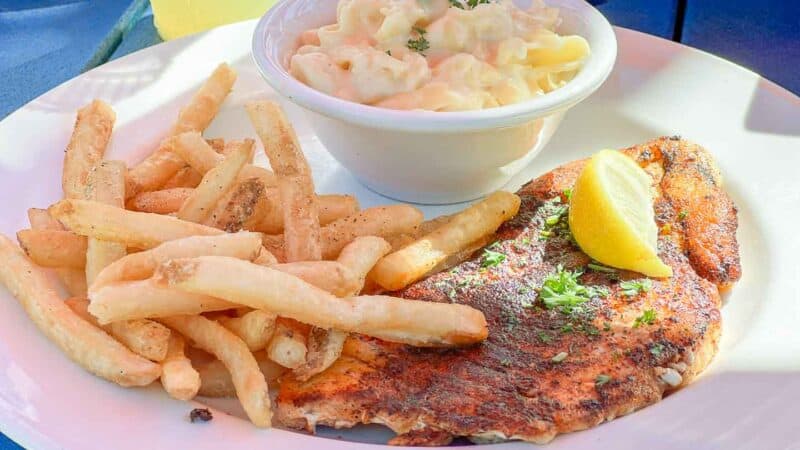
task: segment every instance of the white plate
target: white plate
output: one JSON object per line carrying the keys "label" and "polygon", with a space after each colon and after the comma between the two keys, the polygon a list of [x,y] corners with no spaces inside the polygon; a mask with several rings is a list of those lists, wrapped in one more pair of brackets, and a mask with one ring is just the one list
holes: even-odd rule
{"label": "white plate", "polygon": [[[800,438],[796,408],[800,386],[800,277],[798,226],[800,222],[800,99],[741,68],[701,52],[643,34],[619,29],[620,58],[612,77],[596,95],[571,111],[550,145],[508,188],[515,189],[523,182],[563,162],[583,157],[601,148],[629,146],[660,135],[680,134],[708,147],[716,156],[727,181],[727,187],[740,209],[740,238],[744,276],[727,300],[721,349],[711,368],[696,383],[656,405],[591,430],[558,437],[548,449],[797,448]],[[153,47],[97,68],[44,95],[0,122],[0,232],[10,235],[27,225],[24,211],[31,206],[45,207],[60,198],[60,166],[76,109],[97,96],[112,103],[119,116],[109,156],[135,163],[159,140],[192,90],[221,60],[233,63],[240,75],[234,91],[207,136],[253,136],[241,106],[248,98],[273,96],[256,72],[248,53],[253,21],[217,29],[209,33]],[[210,424],[189,424],[185,417],[193,405],[172,400],[156,389],[123,389],[90,375],[69,361],[35,329],[16,302],[4,290],[0,294],[0,429],[25,447],[43,449],[235,448],[368,448],[337,439],[326,439],[280,430],[259,430],[237,417],[218,413]],[[353,192],[365,206],[389,202],[362,187],[321,148],[296,108],[289,108],[321,192]],[[359,439],[384,439],[386,434],[371,428],[356,434]],[[456,207],[429,207],[425,213],[438,214]],[[530,448],[527,444],[509,443],[501,448]],[[327,437],[350,436],[347,432],[330,431]]]}

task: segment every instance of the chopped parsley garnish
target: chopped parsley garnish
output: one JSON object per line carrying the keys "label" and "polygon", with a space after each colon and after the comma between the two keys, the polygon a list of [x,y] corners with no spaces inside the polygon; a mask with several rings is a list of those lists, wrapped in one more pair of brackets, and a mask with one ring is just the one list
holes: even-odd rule
{"label": "chopped parsley garnish", "polygon": [[502,253],[492,250],[492,248],[496,248],[496,243],[487,247],[484,251],[483,256],[481,262],[481,268],[488,268],[495,267],[497,266],[506,260],[506,255]]}
{"label": "chopped parsley garnish", "polygon": [[607,383],[611,380],[610,376],[605,374],[601,374],[596,377],[595,381],[595,385],[597,386],[601,386]]}
{"label": "chopped parsley garnish", "polygon": [[578,279],[582,274],[580,270],[573,271],[565,270],[560,264],[555,272],[550,274],[544,279],[543,284],[539,291],[539,297],[542,301],[547,309],[559,308],[562,313],[570,314],[582,311],[582,304],[595,297],[604,297],[608,295],[608,291],[604,287],[589,286],[585,286],[579,283]]}
{"label": "chopped parsley garnish", "polygon": [[430,48],[430,44],[424,36],[428,31],[418,27],[414,27],[413,29],[419,37],[416,39],[409,39],[407,42],[407,46],[408,48],[421,54],[425,56],[423,52]]}
{"label": "chopped parsley garnish", "polygon": [[654,310],[648,309],[643,312],[641,316],[637,317],[634,322],[632,327],[637,328],[643,325],[651,325],[655,322],[656,318],[656,314]]}
{"label": "chopped parsley garnish", "polygon": [[547,333],[543,331],[539,331],[541,332],[538,332],[537,336],[540,341],[545,344],[549,344],[553,340],[552,336]]}
{"label": "chopped parsley garnish", "polygon": [[[475,8],[479,4],[488,4],[492,0],[466,0],[466,4],[470,9]],[[465,9],[465,3],[460,0],[449,0],[451,6],[461,9]]]}
{"label": "chopped parsley garnish", "polygon": [[643,292],[645,293],[650,291],[652,288],[652,280],[644,278],[646,279],[624,281],[620,283],[620,287],[623,291],[621,292],[625,295],[629,297],[635,296]]}
{"label": "chopped parsley garnish", "polygon": [[542,210],[545,215],[544,223],[542,228],[539,233],[539,240],[546,240],[551,237],[559,235],[570,237],[568,221],[568,205],[562,203],[560,196],[548,201],[543,205]]}
{"label": "chopped parsley garnish", "polygon": [[659,343],[656,343],[651,346],[649,350],[651,354],[655,357],[660,357],[664,350],[664,345]]}
{"label": "chopped parsley garnish", "polygon": [[568,188],[563,191],[563,194],[568,201],[571,200],[572,193],[572,189],[570,188]]}
{"label": "chopped parsley garnish", "polygon": [[688,215],[688,211],[684,210],[683,210],[679,212],[678,216],[678,220],[684,220]]}
{"label": "chopped parsley garnish", "polygon": [[587,268],[598,272],[609,273],[617,273],[617,269],[601,265],[597,263],[589,263],[588,265],[587,263]]}
{"label": "chopped parsley garnish", "polygon": [[568,355],[568,353],[562,351],[551,358],[551,362],[559,363],[565,360]]}

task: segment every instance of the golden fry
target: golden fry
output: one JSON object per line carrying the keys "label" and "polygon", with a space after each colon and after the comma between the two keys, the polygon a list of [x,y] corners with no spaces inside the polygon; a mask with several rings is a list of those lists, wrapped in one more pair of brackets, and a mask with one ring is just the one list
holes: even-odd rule
{"label": "golden fry", "polygon": [[214,235],[223,234],[221,230],[167,216],[155,214],[129,211],[95,202],[80,200],[62,200],[49,208],[50,214],[63,223],[69,229],[78,234],[104,240],[123,243],[131,247],[146,249],[154,247],[164,242],[185,237],[197,235]]}
{"label": "golden fry", "polygon": [[130,169],[126,178],[126,197],[130,198],[143,192],[147,192],[160,189],[187,164],[172,152],[172,146],[173,142],[169,139],[166,139],[161,142],[156,150],[141,162]]}
{"label": "golden fry", "polygon": [[274,333],[267,346],[267,353],[270,359],[283,367],[291,369],[299,368],[305,364],[307,352],[307,339],[310,329],[308,326],[293,320],[281,317],[277,319]]}
{"label": "golden fry", "polygon": [[233,234],[222,234],[214,236],[192,236],[166,242],[152,249],[128,255],[112,264],[100,273],[92,287],[92,291],[109,284],[121,281],[143,280],[151,276],[158,265],[170,259],[176,258],[213,255],[222,256],[227,256],[251,260],[260,255],[263,251],[258,233],[241,232]]}
{"label": "golden fry", "polygon": [[85,194],[85,188],[88,175],[91,169],[102,160],[110,139],[116,116],[110,106],[99,100],[95,100],[79,110],[71,138],[65,153],[62,180],[62,186],[65,198],[83,199]]}
{"label": "golden fry", "polygon": [[263,182],[255,177],[239,182],[224,196],[203,223],[207,225],[230,232],[240,231],[256,214],[263,214],[259,212],[266,204],[263,194],[265,188]]}
{"label": "golden fry", "polygon": [[339,296],[349,296],[356,295],[363,289],[367,275],[378,261],[390,251],[391,247],[384,239],[373,236],[366,236],[356,238],[342,250],[336,262],[341,264],[348,269],[357,282],[353,289]]}
{"label": "golden fry", "polygon": [[[201,174],[205,174],[224,160],[224,156],[216,152],[202,137],[199,132],[188,132],[177,135],[170,139],[170,150]],[[249,164],[242,168],[239,180],[256,177],[268,186],[276,186],[276,177],[270,170]],[[250,139],[239,141],[232,141],[225,144],[229,152],[241,146],[250,146],[255,143]]]}
{"label": "golden fry", "polygon": [[223,363],[230,373],[239,400],[252,423],[259,427],[270,427],[272,415],[267,383],[259,368],[258,364],[244,342],[221,325],[202,316],[188,316],[184,315],[160,319],[163,323],[179,332],[199,348],[214,355]]}
{"label": "golden fry", "polygon": [[[199,90],[195,94],[188,105],[181,109],[176,122],[170,131],[168,136],[173,136],[190,131],[202,132],[211,122],[218,112],[222,103],[230,92],[236,79],[236,73],[225,63],[219,65]],[[182,169],[184,165],[183,161],[170,150],[169,145],[163,145],[157,150],[129,172],[127,187],[127,194],[129,198],[142,192],[156,190],[161,187],[178,171]]]}
{"label": "golden fry", "polygon": [[202,180],[202,175],[189,165],[184,165],[184,167],[179,170],[161,186],[160,190],[166,190],[178,188],[196,188]]}
{"label": "golden fry", "polygon": [[73,297],[64,302],[80,317],[90,323],[101,328],[119,341],[136,354],[155,362],[163,361],[166,357],[170,332],[165,326],[153,321],[144,319],[114,322],[106,325],[100,325],[95,317],[88,312],[89,302],[86,298]]}
{"label": "golden fry", "polygon": [[68,231],[40,230],[20,230],[17,234],[18,242],[27,255],[38,265],[45,267],[83,269],[86,263],[87,238]]}
{"label": "golden fry", "polygon": [[353,274],[348,268],[338,262],[330,261],[305,261],[301,262],[279,264],[271,266],[276,270],[289,274],[332,294],[340,297],[352,295],[359,290],[358,277]]}
{"label": "golden fry", "polygon": [[177,212],[181,207],[187,198],[191,195],[194,190],[193,188],[181,187],[141,193],[129,200],[126,207],[131,210],[136,211],[160,214],[169,214]]}
{"label": "golden fry", "polygon": [[242,339],[253,352],[264,349],[274,333],[276,317],[274,314],[260,310],[252,310],[239,317],[221,317],[218,322]]}
{"label": "golden fry", "polygon": [[519,197],[511,193],[498,191],[454,216],[451,220],[415,242],[381,259],[371,273],[370,277],[387,290],[398,290],[421,278],[449,256],[465,249],[471,243],[494,232],[504,222],[516,215],[520,205]]}
{"label": "golden fry", "polygon": [[169,340],[167,353],[162,365],[161,383],[167,393],[172,397],[179,400],[188,401],[195,397],[200,389],[201,383],[200,373],[194,369],[190,360],[185,354],[185,342],[183,338],[175,332],[172,332]]}
{"label": "golden fry", "polygon": [[31,228],[35,230],[47,230],[64,231],[66,230],[60,222],[52,218],[46,209],[34,208],[29,208],[28,213],[29,223],[31,224]]}
{"label": "golden fry", "polygon": [[217,114],[224,100],[232,89],[237,77],[236,73],[227,63],[222,62],[194,95],[188,105],[181,109],[176,122],[173,126],[170,135],[175,135],[189,131],[204,131],[210,124]]}
{"label": "golden fry", "polygon": [[[215,360],[197,365],[201,380],[201,386],[199,391],[199,395],[207,397],[236,397],[236,392],[230,374],[222,362],[218,360]],[[253,354],[266,381],[271,383],[278,379],[287,369],[274,362],[270,359],[265,351],[253,352]]]}
{"label": "golden fry", "polygon": [[[352,215],[359,211],[359,205],[355,197],[348,195],[317,195],[317,203],[319,210],[319,220],[321,227],[340,219]],[[264,199],[266,204],[256,222],[249,229],[270,234],[278,234],[283,232],[283,209],[276,189],[270,188],[265,192]]]}
{"label": "golden fry", "polygon": [[[84,269],[58,267],[54,270],[70,295],[77,297],[87,297],[87,284]],[[60,222],[52,218],[47,210],[34,208],[29,208],[28,213],[29,219],[31,226],[34,230],[42,230],[65,231],[65,229]]]}
{"label": "golden fry", "polygon": [[[335,259],[344,247],[359,236],[371,236],[386,237],[406,233],[413,233],[423,219],[423,215],[418,209],[408,205],[393,205],[369,208],[347,217],[335,221],[321,228],[322,252],[323,259]],[[282,235],[264,235],[264,246],[280,260],[284,260],[284,251],[285,245]]]}
{"label": "golden fry", "polygon": [[104,332],[77,316],[58,296],[43,271],[28,260],[22,252],[7,238],[0,235],[0,258],[3,262],[0,266],[0,281],[20,303],[36,326],[71,359],[95,375],[124,386],[142,386],[152,383],[160,374],[160,366],[149,361],[133,353]]}
{"label": "golden fry", "polygon": [[338,298],[297,278],[274,269],[229,257],[209,256],[172,260],[160,266],[153,278],[156,283],[192,293],[207,295],[254,308],[269,311],[281,316],[320,327],[365,334],[389,341],[422,346],[445,346],[464,345],[482,341],[488,334],[485,318],[482,313],[466,305],[417,301],[385,296]]}
{"label": "golden fry", "polygon": [[[103,203],[120,208],[124,208],[125,198],[125,178],[127,169],[124,163],[119,161],[104,161],[94,167],[87,178],[86,199]],[[88,238],[88,242],[85,261],[86,281],[90,285],[99,272],[108,265],[126,255],[127,251],[125,244],[100,240],[93,238]]]}
{"label": "golden fry", "polygon": [[245,108],[254,127],[261,141],[272,168],[278,177],[278,191],[283,210],[284,238],[284,257],[287,262],[302,261],[315,261],[321,259],[320,231],[319,214],[311,171],[299,145],[294,129],[277,103],[266,101],[248,103]]}
{"label": "golden fry", "polygon": [[248,147],[242,147],[233,152],[220,164],[205,174],[200,184],[186,200],[177,213],[177,218],[198,223],[202,222],[205,217],[209,215],[214,206],[233,185],[241,169],[253,153],[253,146]]}
{"label": "golden fry", "polygon": [[156,285],[150,280],[138,280],[121,282],[103,286],[89,293],[90,302],[89,311],[102,324],[126,320],[166,317],[185,314],[198,314],[209,311],[218,311],[236,308],[237,304],[209,296],[189,293]]}

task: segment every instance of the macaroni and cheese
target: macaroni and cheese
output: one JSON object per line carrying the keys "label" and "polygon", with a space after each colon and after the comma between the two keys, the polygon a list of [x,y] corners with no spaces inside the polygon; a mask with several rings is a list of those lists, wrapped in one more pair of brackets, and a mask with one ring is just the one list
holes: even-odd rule
{"label": "macaroni and cheese", "polygon": [[520,9],[510,0],[338,0],[337,23],[306,31],[300,38],[300,46],[290,61],[290,73],[302,82],[324,93],[354,102],[395,109],[421,109],[437,111],[475,110],[516,103],[557,89],[573,78],[590,52],[587,40],[577,35],[559,36],[554,30],[559,20],[557,9],[547,7],[538,0],[527,10]]}

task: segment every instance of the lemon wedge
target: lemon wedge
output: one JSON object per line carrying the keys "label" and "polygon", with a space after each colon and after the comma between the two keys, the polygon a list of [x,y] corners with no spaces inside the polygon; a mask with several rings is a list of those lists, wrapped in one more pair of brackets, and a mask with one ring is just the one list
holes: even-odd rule
{"label": "lemon wedge", "polygon": [[651,277],[672,277],[672,269],[660,260],[657,253],[657,240],[658,232],[654,217],[652,178],[631,159],[618,151],[602,150],[593,156],[580,174],[572,191],[569,212],[569,223],[572,234],[580,247],[586,254],[601,263],[613,267],[635,271]]}

